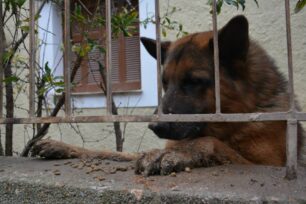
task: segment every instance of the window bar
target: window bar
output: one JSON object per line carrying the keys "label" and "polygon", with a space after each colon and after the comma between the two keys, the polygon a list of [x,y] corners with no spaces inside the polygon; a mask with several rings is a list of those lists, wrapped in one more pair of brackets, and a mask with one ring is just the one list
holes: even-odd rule
{"label": "window bar", "polygon": [[107,106],[107,110],[108,114],[112,115],[112,39],[111,20],[111,16],[112,12],[111,7],[111,0],[107,0],[105,1],[106,17],[106,40],[107,46],[106,53],[107,57],[106,57],[107,77],[107,83],[106,81],[107,87],[106,97]]}
{"label": "window bar", "polygon": [[[241,122],[272,121],[287,121],[291,114],[287,112],[275,112],[271,113],[246,113],[224,114],[171,114],[173,115],[164,114],[160,116],[154,115],[115,115],[83,116],[61,117],[51,117],[29,118],[0,118],[0,124],[22,124],[45,123],[84,123],[123,122],[136,122],[134,123],[143,122],[171,122],[175,121],[182,122],[201,122],[205,121],[210,122],[227,122],[231,123],[236,122]],[[306,113],[296,113],[297,119],[299,121],[306,121]]]}
{"label": "window bar", "polygon": [[288,118],[287,125],[287,126],[286,148],[287,148],[286,154],[287,158],[286,171],[286,178],[289,179],[294,179],[298,176],[296,175],[297,163],[297,128],[296,111],[296,107],[294,99],[294,86],[293,71],[292,48],[291,28],[290,15],[290,5],[289,0],[285,0],[286,25],[287,48],[288,70],[288,75],[289,81],[288,85],[289,97],[290,106],[291,118]]}
{"label": "window bar", "polygon": [[156,32],[156,52],[157,66],[157,70],[158,94],[158,115],[161,115],[162,113],[162,82],[161,77],[162,79],[161,61],[161,46],[160,27],[160,9],[159,0],[155,0],[155,14]]}
{"label": "window bar", "polygon": [[64,71],[65,91],[65,115],[67,116],[71,116],[71,83],[70,79],[71,71],[71,51],[70,32],[70,0],[65,0],[64,7],[65,7],[64,12],[64,24],[65,22],[64,29]]}
{"label": "window bar", "polygon": [[0,0],[0,43],[1,41],[0,46],[0,118],[4,117],[3,116],[3,76],[4,72],[3,61],[3,53],[4,49],[2,41],[3,42],[4,42],[3,24],[2,18],[3,14],[2,7],[2,0]]}
{"label": "window bar", "polygon": [[35,66],[36,52],[35,33],[35,0],[30,0],[29,3],[30,3],[29,7],[30,11],[30,19],[29,23],[30,31],[30,41],[29,39],[30,45],[30,57],[29,61],[30,65],[29,70],[29,83],[30,81],[29,88],[29,115],[30,117],[34,117],[35,115]]}
{"label": "window bar", "polygon": [[213,1],[212,9],[213,31],[213,37],[214,55],[214,66],[215,84],[215,100],[216,112],[217,114],[221,113],[220,91],[220,81],[219,62],[219,52],[218,37],[217,18],[217,5],[216,0]]}

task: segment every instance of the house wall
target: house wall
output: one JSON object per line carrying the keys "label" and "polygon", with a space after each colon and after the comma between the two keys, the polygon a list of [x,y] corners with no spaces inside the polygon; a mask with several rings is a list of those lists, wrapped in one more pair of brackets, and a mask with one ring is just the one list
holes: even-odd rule
{"label": "house wall", "polygon": [[[246,10],[243,12],[232,7],[224,5],[221,13],[218,17],[218,28],[222,27],[231,17],[240,14],[246,15],[249,20],[250,26],[250,35],[260,43],[275,60],[276,63],[285,75],[287,75],[287,57],[284,6],[283,1],[275,0],[266,1],[264,0],[258,0],[259,9],[253,1],[246,1]],[[72,126],[68,124],[53,125],[49,131],[48,136],[70,143],[96,149],[106,148],[110,149],[114,149],[115,144],[112,129],[112,124],[81,124]],[[292,19],[293,54],[295,85],[295,89],[297,97],[304,111],[306,111],[306,83],[302,80],[306,78],[306,40],[305,36],[306,30],[306,26],[305,22],[306,16],[306,8],[299,13],[291,15]],[[198,1],[172,0],[160,1],[161,5],[161,15],[163,15],[170,7],[174,6],[181,10],[170,17],[183,24],[185,31],[192,32],[211,30],[212,26],[212,21],[209,13],[210,7],[206,5],[206,1]],[[125,151],[131,151],[144,150],[163,146],[164,141],[157,138],[146,128],[146,124],[137,123],[129,123],[125,132]],[[27,125],[16,125],[15,144],[15,149],[17,152],[21,150],[24,144],[31,135],[31,126]],[[152,114],[155,102],[148,106],[140,105],[130,105],[135,103],[129,103],[130,107],[126,108],[127,105],[122,105],[120,111],[123,115],[133,110],[133,114]],[[98,115],[103,114],[104,110],[98,107],[102,104],[102,100],[95,98],[92,102],[98,105],[77,110],[75,114],[88,115]],[[142,60],[142,67],[152,66],[147,68],[155,70],[154,60],[148,56]],[[154,11],[153,1],[148,1],[149,5],[145,5],[141,15],[146,16],[148,10]],[[176,33],[170,31],[165,39],[174,41]],[[147,78],[144,80],[153,83],[156,79],[152,71],[148,76],[153,78]],[[155,30],[151,28],[147,32],[148,36],[154,37]],[[297,0],[291,0],[291,12]],[[80,107],[85,107],[81,99],[79,103]],[[152,93],[155,99],[156,93],[156,89]],[[78,127],[82,134],[78,136]]]}
{"label": "house wall", "polygon": [[[221,12],[218,16],[218,28],[221,28],[230,19],[235,15],[242,14],[246,16],[249,20],[250,36],[266,49],[266,50],[275,61],[280,70],[287,76],[287,56],[285,14],[285,6],[284,1],[274,0],[258,0],[259,7],[255,4],[253,0],[248,0],[246,3],[246,7],[245,11],[239,10],[232,6],[224,5]],[[306,8],[297,14],[293,13],[297,0],[290,0],[291,7],[292,41],[295,88],[297,97],[304,111],[306,111],[306,85],[305,81],[306,77],[306,40],[305,36],[306,30],[306,25],[305,21],[306,17]],[[193,1],[175,0],[164,0],[166,1],[161,1],[162,13],[166,12],[167,8],[176,7],[181,11],[176,13],[171,17],[184,25],[184,29],[190,33],[195,32],[207,31],[212,29],[212,18],[209,12],[210,6],[205,3],[208,1]],[[171,32],[165,39],[175,39],[176,32]]]}

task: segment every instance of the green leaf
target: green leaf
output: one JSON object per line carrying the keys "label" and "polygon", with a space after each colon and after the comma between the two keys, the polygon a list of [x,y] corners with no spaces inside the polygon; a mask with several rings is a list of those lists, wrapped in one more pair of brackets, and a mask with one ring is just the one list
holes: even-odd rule
{"label": "green leaf", "polygon": [[12,77],[8,77],[3,80],[5,83],[11,83],[16,82],[20,80],[20,78],[16,76],[10,76]]}
{"label": "green leaf", "polygon": [[58,88],[60,89],[55,89],[55,92],[57,93],[61,93],[65,90],[62,88]]}
{"label": "green leaf", "polygon": [[305,7],[306,3],[306,0],[299,0],[296,5],[295,10],[294,9],[295,13],[301,12],[300,11]]}
{"label": "green leaf", "polygon": [[26,1],[27,0],[15,0],[18,7],[21,8],[24,4]]}
{"label": "green leaf", "polygon": [[51,75],[51,69],[48,64],[48,62],[46,62],[44,68],[46,70],[44,70],[47,75]]}
{"label": "green leaf", "polygon": [[163,27],[162,29],[162,33],[163,37],[166,37],[167,35],[167,33],[165,29]]}
{"label": "green leaf", "polygon": [[30,29],[30,27],[28,26],[21,26],[20,29],[25,32],[28,33]]}
{"label": "green leaf", "polygon": [[64,87],[65,83],[63,81],[60,81],[52,83],[54,84],[54,86],[60,87]]}

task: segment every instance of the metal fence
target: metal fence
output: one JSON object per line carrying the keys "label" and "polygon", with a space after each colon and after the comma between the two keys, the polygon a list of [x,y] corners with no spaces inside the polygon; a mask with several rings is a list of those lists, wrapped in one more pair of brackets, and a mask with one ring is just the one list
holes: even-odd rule
{"label": "metal fence", "polygon": [[[217,17],[216,0],[213,1],[213,11],[212,15],[213,23],[213,33],[215,76],[216,114],[175,114],[167,115],[162,113],[162,106],[161,102],[162,94],[162,86],[161,77],[158,77],[158,110],[157,114],[148,116],[140,115],[112,115],[112,94],[111,73],[112,69],[111,50],[111,0],[105,0],[106,7],[107,55],[106,66],[108,67],[107,78],[107,115],[97,116],[73,116],[71,108],[71,85],[70,81],[71,69],[71,58],[69,50],[71,50],[70,37],[70,0],[64,0],[65,9],[64,14],[64,51],[65,49],[64,66],[65,96],[65,117],[35,117],[35,60],[35,9],[34,0],[30,0],[30,67],[29,110],[29,117],[25,118],[3,118],[3,80],[0,80],[1,89],[0,90],[0,124],[24,124],[47,123],[89,123],[112,122],[206,122],[239,122],[262,121],[287,121],[287,165],[286,177],[290,179],[296,178],[297,160],[297,125],[299,121],[306,121],[306,112],[298,112],[294,99],[294,91],[293,70],[291,38],[290,9],[289,0],[285,0],[286,23],[287,45],[289,86],[290,100],[290,109],[286,112],[260,113],[246,113],[225,114],[221,112],[220,95],[219,58],[218,42]],[[155,4],[157,52],[157,69],[158,76],[161,76],[160,22],[159,7],[159,0],[155,0]],[[3,79],[3,68],[2,60],[0,60],[0,79]],[[2,59],[3,53],[3,44],[0,42],[0,59]],[[0,4],[0,16],[2,16],[2,4]],[[0,32],[0,39],[3,39],[3,33]],[[0,24],[0,27],[4,26]]]}

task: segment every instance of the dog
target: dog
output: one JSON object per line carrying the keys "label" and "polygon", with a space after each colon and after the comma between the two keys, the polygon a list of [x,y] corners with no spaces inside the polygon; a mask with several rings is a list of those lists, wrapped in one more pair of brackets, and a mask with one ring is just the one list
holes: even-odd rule
{"label": "dog", "polygon": [[[42,157],[59,159],[66,158],[95,157],[123,161],[136,160],[136,174],[153,175],[157,174],[165,175],[175,172],[182,171],[186,168],[206,167],[225,164],[254,164],[278,166],[284,166],[286,161],[286,121],[273,121],[271,122],[238,122],[234,123],[216,122],[164,122],[150,123],[149,127],[159,138],[168,139],[165,149],[156,149],[140,154],[101,151],[97,152],[69,145],[52,140],[41,140],[33,147],[33,153]],[[220,85],[221,113],[248,113],[286,111],[289,109],[289,97],[287,82],[265,50],[249,37],[248,20],[241,15],[233,18],[218,32],[220,63]],[[215,113],[214,51],[212,31],[189,34],[173,42],[161,42],[161,60],[163,67],[162,83],[164,92],[162,100],[162,110],[164,114],[200,114]],[[142,43],[150,54],[156,58],[156,41],[146,38],[141,38]],[[299,123],[298,130],[298,152],[300,152],[303,136],[303,129]]]}

